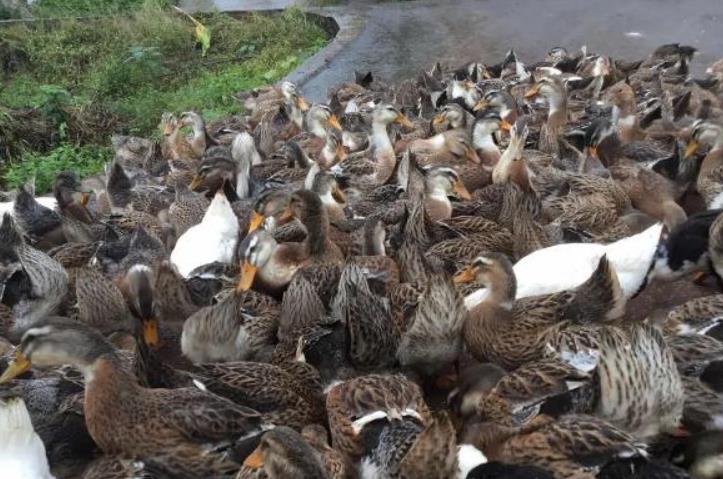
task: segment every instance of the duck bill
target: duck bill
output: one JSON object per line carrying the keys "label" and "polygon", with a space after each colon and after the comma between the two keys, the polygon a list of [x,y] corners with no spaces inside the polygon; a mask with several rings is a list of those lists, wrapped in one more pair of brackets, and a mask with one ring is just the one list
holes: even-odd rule
{"label": "duck bill", "polygon": [[264,215],[262,215],[255,211],[253,211],[249,226],[248,233],[249,234],[256,230],[260,227],[263,222],[265,218]]}
{"label": "duck bill", "polygon": [[473,282],[475,279],[475,275],[473,267],[469,267],[454,276],[453,281],[456,284],[464,284]]}
{"label": "duck bill", "polygon": [[283,224],[293,219],[294,215],[291,209],[287,206],[280,214],[278,218],[278,222],[279,224]]}
{"label": "duck bill", "polygon": [[335,152],[337,160],[338,161],[342,161],[347,158],[347,153],[345,148],[343,145],[339,145],[336,149]]}
{"label": "duck bill", "polygon": [[163,130],[163,134],[166,136],[170,136],[174,131],[176,127],[177,126],[173,123],[169,122],[164,125]]}
{"label": "duck bill", "polygon": [[589,146],[587,149],[587,153],[589,157],[596,158],[598,158],[598,154],[597,147],[595,146]]}
{"label": "duck bill", "polygon": [[329,119],[328,122],[329,126],[334,128],[340,131],[342,131],[342,127],[336,115],[332,115]]}
{"label": "duck bill", "polygon": [[511,123],[504,119],[502,119],[500,123],[500,128],[504,131],[509,132],[513,127],[513,125]]}
{"label": "duck bill", "polygon": [[404,127],[410,129],[415,128],[413,124],[406,115],[402,114],[400,114],[396,117],[395,122],[398,123]]}
{"label": "duck bill", "polygon": [[443,115],[442,114],[438,114],[434,116],[433,121],[432,120],[433,125],[440,125],[444,123],[445,119]]}
{"label": "duck bill", "polygon": [[252,287],[257,270],[257,267],[253,265],[247,261],[244,261],[241,268],[241,277],[237,285],[237,291],[240,292],[248,291]]}
{"label": "duck bill", "polygon": [[479,100],[475,106],[474,105],[473,111],[478,112],[476,111],[480,111],[486,108],[488,104],[488,102],[483,99],[481,100]]}
{"label": "duck bill", "polygon": [[332,190],[332,196],[337,202],[342,203],[346,202],[346,197],[343,191],[337,186],[335,186]]}
{"label": "duck bill", "polygon": [[298,96],[297,99],[297,106],[300,110],[305,112],[309,110],[309,105],[303,96]]}
{"label": "duck bill", "polygon": [[699,147],[699,143],[697,141],[693,140],[688,143],[685,150],[684,155],[684,159],[687,159],[691,157],[697,152]]}
{"label": "duck bill", "polygon": [[455,183],[454,190],[454,191],[458,197],[462,200],[467,201],[471,200],[471,195],[461,180],[459,180]]}
{"label": "duck bill", "polygon": [[203,178],[202,176],[197,174],[193,178],[188,188],[192,191],[197,191],[200,187],[203,182]]}
{"label": "duck bill", "polygon": [[20,351],[16,352],[14,360],[9,364],[7,368],[0,377],[0,384],[8,382],[19,376],[29,370],[31,366],[31,361]]}
{"label": "duck bill", "polygon": [[260,445],[245,459],[243,465],[247,467],[255,470],[261,468],[264,464],[263,454]]}
{"label": "duck bill", "polygon": [[476,151],[472,148],[468,148],[465,154],[466,159],[471,162],[477,164],[481,163],[481,161]]}
{"label": "duck bill", "polygon": [[80,206],[85,207],[87,207],[90,200],[90,193],[86,192],[81,192],[79,202]]}
{"label": "duck bill", "polygon": [[529,89],[527,91],[524,95],[524,98],[529,99],[535,98],[538,94],[540,89],[540,85],[539,84],[535,84]]}
{"label": "duck bill", "polygon": [[159,344],[158,322],[156,318],[149,319],[142,320],[143,328],[143,333],[144,341],[149,347],[156,348]]}

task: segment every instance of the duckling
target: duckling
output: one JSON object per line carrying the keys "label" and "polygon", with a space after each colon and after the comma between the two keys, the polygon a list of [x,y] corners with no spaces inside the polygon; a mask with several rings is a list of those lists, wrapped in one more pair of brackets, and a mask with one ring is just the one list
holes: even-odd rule
{"label": "duckling", "polygon": [[147,389],[138,385],[135,377],[121,367],[120,355],[100,334],[77,322],[60,319],[47,320],[26,331],[13,361],[0,377],[0,383],[4,383],[34,366],[44,367],[72,364],[83,372],[85,383],[84,414],[90,435],[105,453],[127,455],[159,466],[173,475],[192,477],[233,473],[239,468],[239,463],[219,449],[209,449],[201,444],[207,441],[217,444],[259,434],[262,421],[258,413],[201,390],[188,388],[174,389]]}
{"label": "duckling", "polygon": [[172,263],[183,277],[188,277],[192,270],[199,266],[217,261],[229,264],[232,260],[238,239],[239,227],[238,221],[223,191],[218,190],[200,223],[190,228],[178,239],[170,257]]}
{"label": "duckling", "polygon": [[63,267],[58,262],[39,250],[27,245],[17,229],[15,222],[9,213],[5,213],[0,229],[0,297],[4,305],[12,308],[15,328],[20,331],[46,316],[55,312],[61,303],[67,291],[68,276]]}
{"label": "duckling", "polygon": [[45,448],[43,443],[33,428],[30,416],[23,400],[17,397],[5,396],[0,401],[0,422],[3,431],[0,450],[0,465],[6,476],[13,478],[25,478],[54,479],[49,467]]}

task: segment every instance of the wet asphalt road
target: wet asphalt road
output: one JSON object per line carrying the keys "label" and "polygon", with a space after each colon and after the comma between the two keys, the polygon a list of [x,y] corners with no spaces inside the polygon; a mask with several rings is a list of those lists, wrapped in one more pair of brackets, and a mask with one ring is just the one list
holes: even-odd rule
{"label": "wet asphalt road", "polygon": [[[497,63],[509,48],[515,48],[523,61],[533,62],[542,58],[551,47],[560,45],[572,50],[586,44],[589,50],[631,60],[643,57],[660,44],[674,42],[690,44],[699,48],[700,54],[695,60],[695,66],[700,73],[714,60],[723,56],[723,0],[468,0],[387,2],[383,3],[350,0],[344,6],[322,9],[339,15],[356,18],[358,36],[328,61],[328,65],[302,85],[306,96],[315,101],[323,99],[329,87],[352,78],[354,69],[373,72],[383,80],[395,82],[413,75],[439,60],[449,65],[457,65],[473,60]],[[215,4],[223,9],[235,9],[259,2],[253,1],[216,0]]]}
{"label": "wet asphalt road", "polygon": [[660,44],[674,42],[690,44],[699,48],[701,54],[694,60],[700,68],[723,56],[723,0],[609,0],[601,1],[579,0],[468,0],[442,2],[422,1],[380,4],[366,8],[367,23],[359,37],[329,63],[328,67],[304,86],[305,93],[312,99],[320,99],[329,87],[349,78],[354,69],[373,71],[386,80],[397,81],[415,74],[438,60],[454,66],[475,59],[485,62],[498,62],[509,48],[515,48],[522,60],[532,62],[542,58],[549,48],[560,45],[572,50],[586,44],[590,51],[598,51],[617,57],[632,59],[643,57]]}

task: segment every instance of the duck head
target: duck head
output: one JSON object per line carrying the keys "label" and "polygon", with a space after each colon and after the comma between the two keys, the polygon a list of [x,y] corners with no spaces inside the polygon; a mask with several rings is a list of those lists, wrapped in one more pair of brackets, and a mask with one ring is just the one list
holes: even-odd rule
{"label": "duck head", "polygon": [[248,456],[244,462],[244,466],[255,470],[262,469],[270,479],[295,478],[320,478],[328,476],[314,451],[306,442],[301,434],[286,426],[278,426],[263,435],[257,449]]}
{"label": "duck head", "polygon": [[320,104],[315,104],[307,111],[305,119],[307,128],[311,133],[320,138],[326,138],[327,130],[332,129],[342,131],[342,127],[337,116],[332,111],[328,106]]}
{"label": "duck head", "polygon": [[453,281],[457,284],[476,282],[489,289],[488,300],[497,300],[504,305],[514,300],[516,292],[516,278],[511,261],[504,254],[498,253],[488,253],[479,256],[466,268],[453,277]]}
{"label": "duck head", "polygon": [[393,123],[397,123],[406,128],[413,128],[414,126],[412,122],[398,109],[394,106],[390,104],[383,104],[376,105],[373,112],[373,123],[380,125],[387,126]]}
{"label": "duck head", "polygon": [[226,147],[213,147],[207,150],[202,161],[198,167],[195,175],[189,187],[193,191],[207,191],[214,193],[223,187],[224,182],[228,182],[235,185],[237,177],[237,163],[231,156]]}
{"label": "duck head", "polygon": [[91,379],[96,361],[102,356],[108,354],[115,354],[115,349],[100,333],[78,321],[74,321],[64,318],[49,318],[36,324],[25,332],[16,350],[14,359],[0,377],[0,384],[7,382],[22,374],[33,366],[42,367],[53,367],[68,364],[78,367],[84,374],[86,381]]}
{"label": "duck head", "polygon": [[121,281],[120,289],[123,293],[131,312],[136,319],[140,321],[144,342],[150,347],[157,347],[159,343],[158,325],[158,321],[154,305],[154,301],[153,272],[151,268],[143,264],[136,264],[131,267]]}
{"label": "duck head", "polygon": [[564,84],[560,78],[556,76],[543,76],[527,90],[524,96],[526,99],[531,100],[539,96],[543,97],[552,105],[562,102],[566,97],[566,93]]}
{"label": "duck head", "polygon": [[447,124],[450,129],[463,128],[466,126],[467,114],[465,110],[457,103],[448,103],[442,108],[440,112],[435,115],[432,121],[433,125],[438,126]]}
{"label": "duck head", "polygon": [[713,149],[718,149],[723,148],[723,127],[721,124],[711,121],[698,120],[693,124],[690,138],[685,149],[684,158],[689,159],[699,150],[701,145],[709,146]]}
{"label": "duck head", "polygon": [[327,131],[325,144],[321,152],[321,163],[328,166],[337,164],[347,158],[347,153],[343,143],[343,139],[341,130],[331,129]]}
{"label": "duck head", "polygon": [[471,195],[462,182],[458,174],[453,168],[447,167],[434,167],[426,172],[425,185],[425,190],[428,195],[432,195],[455,196],[461,200],[467,201],[471,199]]}
{"label": "duck head", "polygon": [[239,257],[241,258],[240,271],[240,277],[236,288],[237,292],[243,292],[249,290],[253,286],[254,280],[259,269],[264,267],[268,263],[272,256],[278,245],[270,233],[263,228],[255,230],[246,237],[241,243],[239,247]]}
{"label": "duck head", "polygon": [[170,136],[179,129],[181,125],[180,125],[179,121],[173,113],[168,112],[164,112],[161,117],[159,127],[163,135],[167,137]]}
{"label": "duck head", "polygon": [[309,106],[305,99],[298,90],[297,86],[293,82],[285,81],[281,83],[280,89],[285,100],[290,103],[296,108],[303,112],[309,111]]}
{"label": "duck head", "polygon": [[509,131],[513,124],[509,121],[514,121],[514,114],[517,110],[517,105],[515,99],[509,92],[502,90],[494,90],[486,93],[474,107],[475,112],[486,110],[491,110],[499,114],[502,121],[501,127],[504,131]]}
{"label": "duck head", "polygon": [[290,196],[287,192],[278,190],[268,192],[258,198],[254,204],[252,215],[249,226],[249,234],[259,228],[268,218],[273,218],[273,226],[284,224],[293,218],[292,214],[288,207]]}

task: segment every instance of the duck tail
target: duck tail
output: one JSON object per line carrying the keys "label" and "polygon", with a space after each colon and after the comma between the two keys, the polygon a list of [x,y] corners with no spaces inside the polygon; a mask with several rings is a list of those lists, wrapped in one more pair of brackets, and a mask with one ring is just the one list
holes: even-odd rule
{"label": "duck tail", "polygon": [[613,320],[621,317],[625,309],[626,299],[619,283],[617,275],[607,256],[603,255],[600,259],[597,268],[586,282],[576,288],[574,292],[574,298],[568,306],[566,317],[576,322],[593,322]]}

